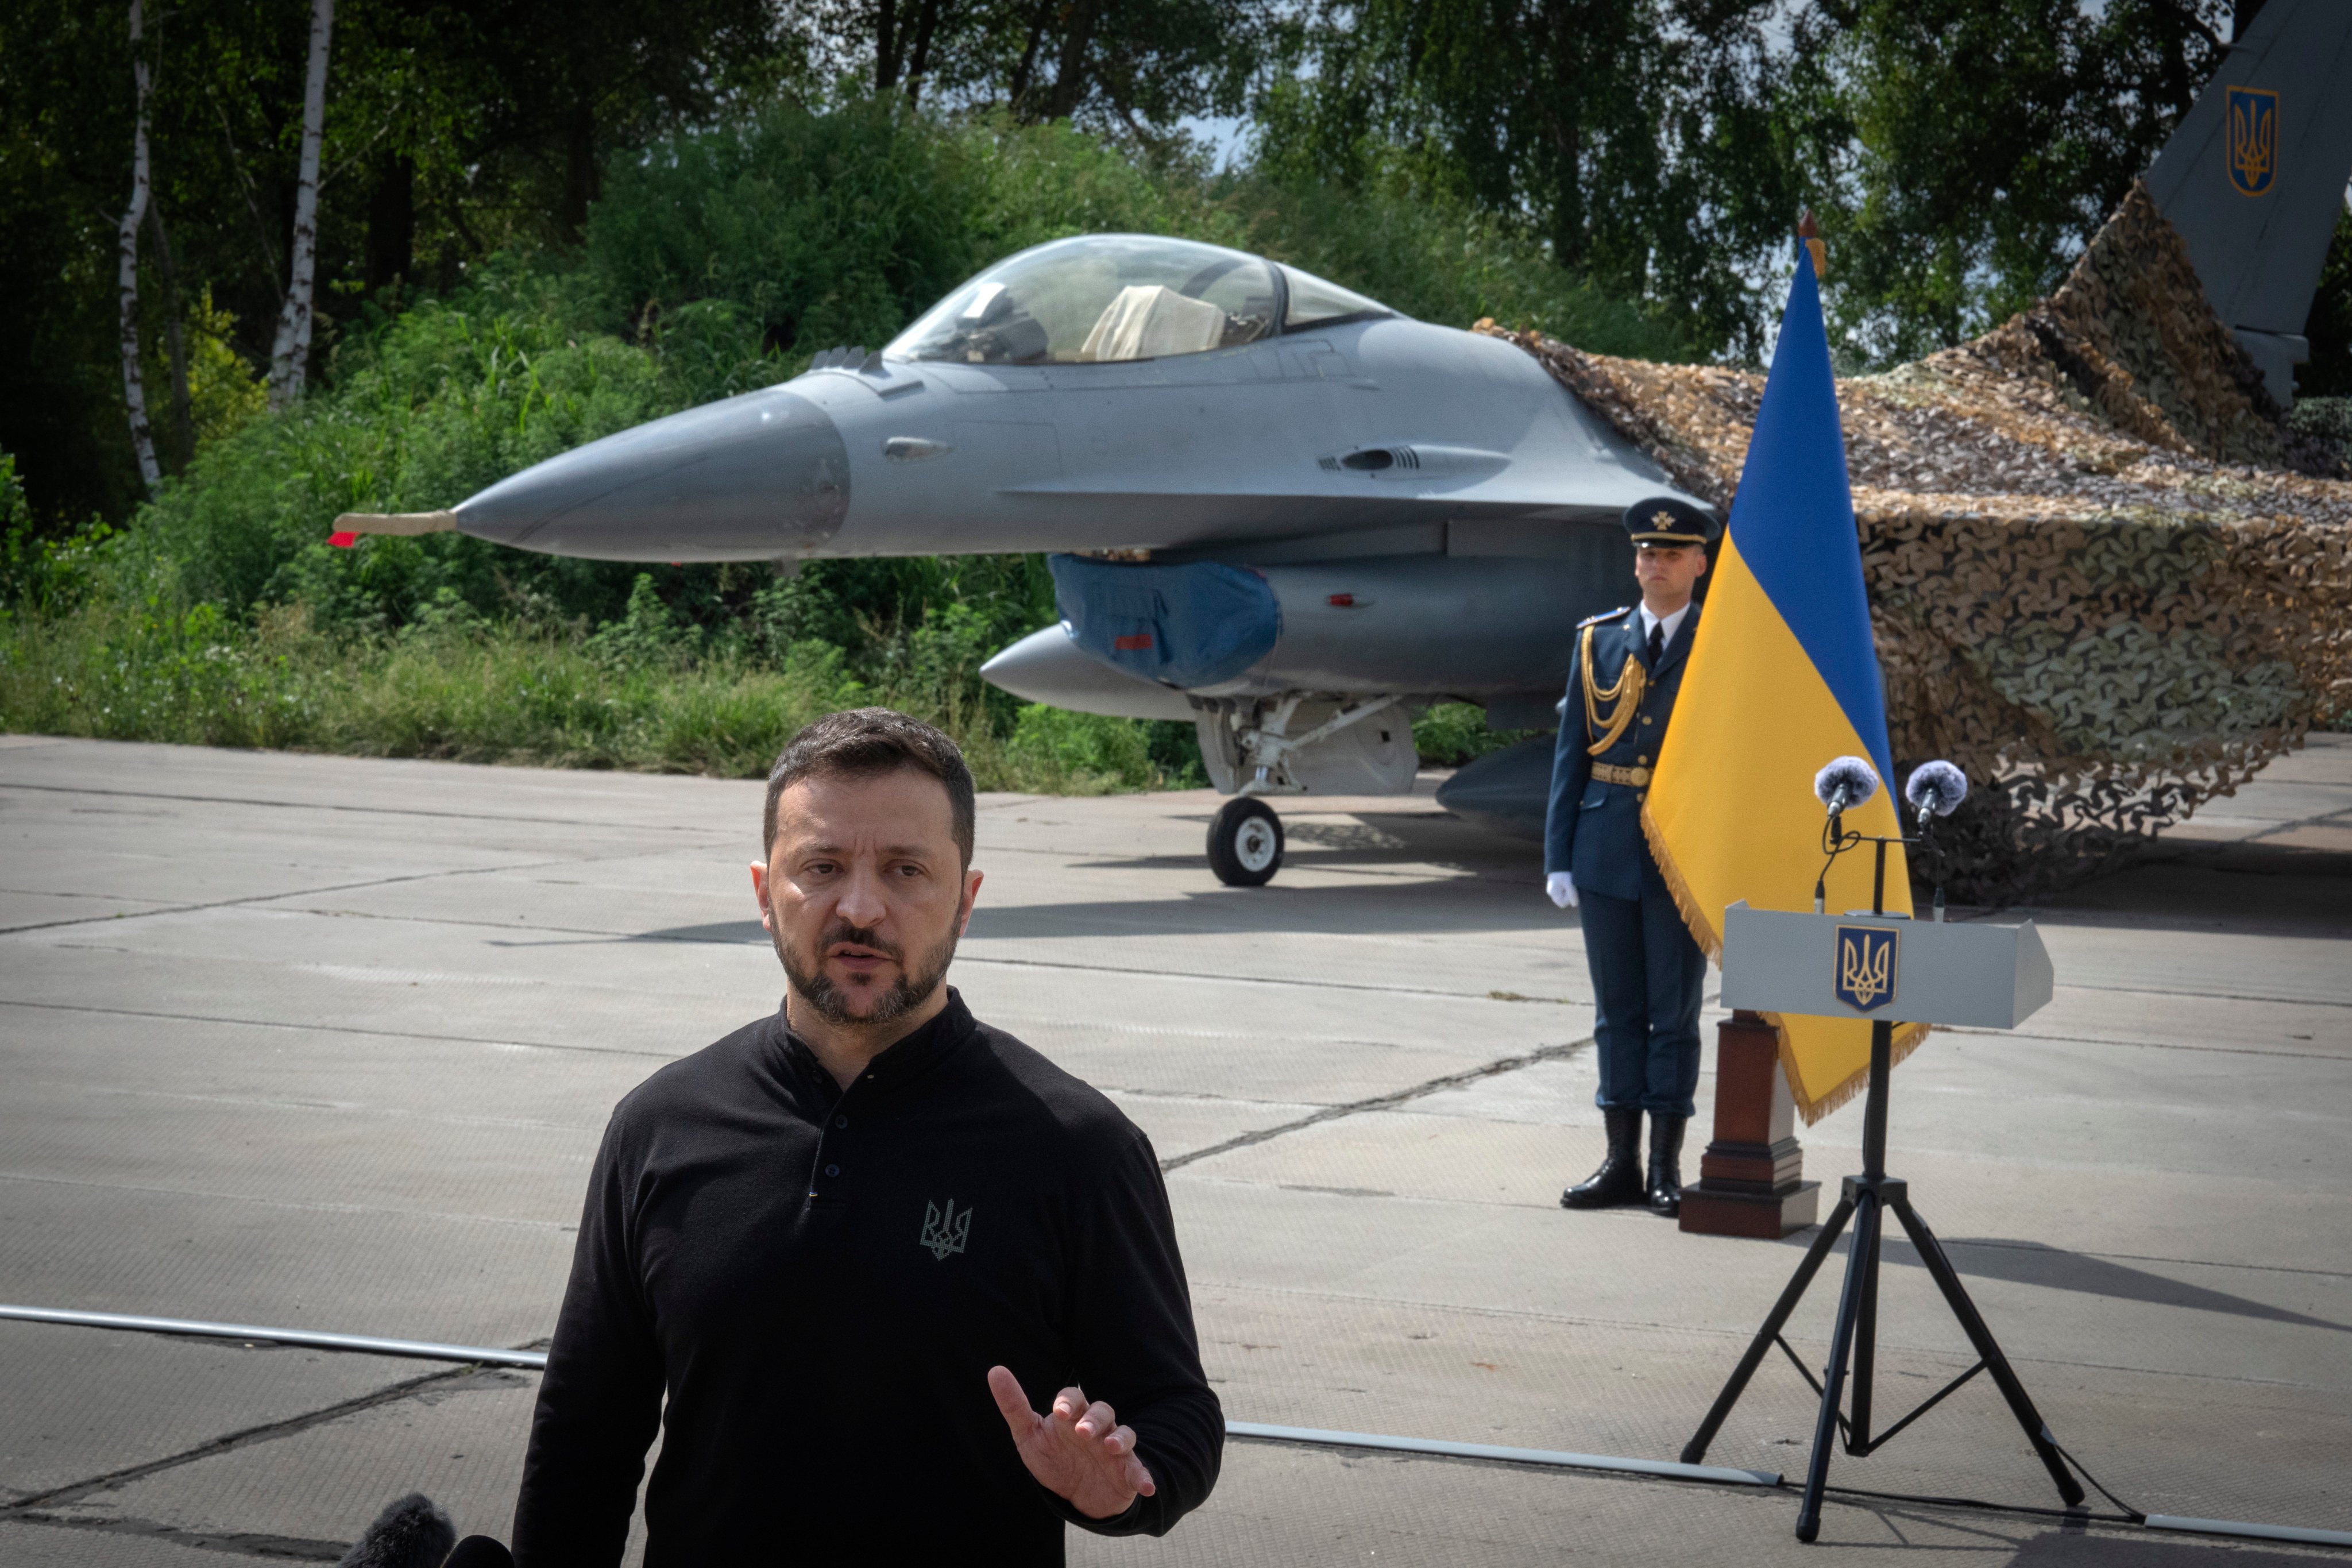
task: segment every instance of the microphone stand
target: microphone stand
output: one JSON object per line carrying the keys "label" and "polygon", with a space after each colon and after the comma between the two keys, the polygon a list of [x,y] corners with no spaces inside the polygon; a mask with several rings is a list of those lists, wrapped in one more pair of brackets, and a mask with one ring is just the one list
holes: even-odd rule
{"label": "microphone stand", "polygon": [[1945,868],[1943,852],[1935,837],[1935,823],[1937,816],[1945,814],[1931,805],[1915,806],[1915,815],[1918,823],[1920,835],[1918,842],[1934,865],[1935,881],[1932,902],[1932,920],[1939,923],[1946,920],[1947,904],[1943,876]]}
{"label": "microphone stand", "polygon": [[[1816,1541],[1833,1439],[1842,1437],[1846,1453],[1859,1458],[1875,1451],[1980,1372],[1989,1372],[2068,1509],[2083,1503],[2085,1494],[1934,1234],[1908,1200],[1906,1183],[1885,1173],[1885,1147],[1893,1022],[1873,1018],[1861,1174],[1845,1178],[1835,1207],[1680,1458],[1683,1464],[1699,1464],[1763,1359],[1777,1344],[1821,1399],[1810,1463],[1794,1535],[1801,1542]],[[1880,1248],[1885,1215],[1893,1211],[1978,1355],[1976,1363],[1890,1426],[1873,1434],[1873,1415]],[[1855,1226],[1825,1369],[1819,1380],[1785,1339],[1783,1329],[1850,1221]],[[1872,916],[1883,918],[1887,846],[1933,842],[1922,812],[1921,839],[1844,834],[1840,815],[1832,815],[1823,835],[1829,858],[1815,889],[1815,913],[1822,911],[1826,872],[1838,856],[1865,841],[1876,846]],[[1840,1410],[1851,1357],[1853,1382],[1850,1415]],[[1941,886],[1935,901],[1936,919],[1943,918]]]}
{"label": "microphone stand", "polygon": [[[1864,841],[1860,834],[1844,832],[1843,821],[1843,805],[1830,811],[1823,832],[1822,847],[1826,858],[1813,891],[1813,913],[1824,913],[1826,876],[1838,856]],[[1881,858],[1880,877],[1883,885],[1884,846],[1882,842],[1879,853]]]}

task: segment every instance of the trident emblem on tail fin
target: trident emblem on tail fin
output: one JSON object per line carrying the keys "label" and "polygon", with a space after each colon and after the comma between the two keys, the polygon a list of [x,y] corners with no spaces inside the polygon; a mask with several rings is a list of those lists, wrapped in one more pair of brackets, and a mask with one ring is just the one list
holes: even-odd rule
{"label": "trident emblem on tail fin", "polygon": [[2274,90],[2231,86],[2226,89],[2225,110],[2229,174],[2233,186],[2244,195],[2258,196],[2270,189],[2277,172],[2280,94]]}

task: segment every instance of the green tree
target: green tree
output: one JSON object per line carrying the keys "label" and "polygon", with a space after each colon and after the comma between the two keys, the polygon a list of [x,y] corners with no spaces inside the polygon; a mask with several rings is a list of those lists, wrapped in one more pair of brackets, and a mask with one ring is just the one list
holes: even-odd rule
{"label": "green tree", "polygon": [[777,66],[773,11],[761,0],[477,0],[471,4],[435,3],[430,13],[439,48],[469,63],[484,85],[475,134],[482,151],[523,152],[557,178],[552,203],[555,228],[562,238],[577,239],[599,195],[604,163],[616,150],[709,113],[732,87],[763,80]]}
{"label": "green tree", "polygon": [[2310,344],[2310,362],[2296,370],[2296,388],[2299,397],[2352,398],[2352,204],[2339,213],[2305,334]]}
{"label": "green tree", "polygon": [[1384,176],[1469,200],[1492,214],[1528,225],[1564,271],[1622,298],[1649,300],[1706,347],[1752,353],[1760,346],[1758,260],[1788,229],[1790,185],[1770,135],[1771,92],[1779,69],[1761,28],[1771,5],[1745,0],[1330,0],[1290,31],[1261,105],[1261,155],[1268,169],[1360,186]]}
{"label": "green tree", "polygon": [[2118,0],[2096,8],[2068,0],[1820,0],[1799,14],[1790,70],[1778,97],[1777,131],[1829,245],[1829,313],[1851,351],[1872,363],[1906,360],[1980,332],[2053,288],[2195,100],[2221,57],[2231,18],[2228,0]]}
{"label": "green tree", "polygon": [[1752,358],[1763,349],[1799,209],[1813,207],[1829,245],[1828,301],[1850,357],[1875,364],[1912,357],[1979,332],[2052,288],[2196,98],[2254,0],[1799,0],[1790,6],[1743,0],[1327,0],[1289,29],[1259,104],[1266,165],[1359,184],[1377,174],[1464,195],[1498,219],[1527,224],[1570,275],[1651,307],[1711,352]]}
{"label": "green tree", "polygon": [[[608,156],[713,112],[729,93],[765,87],[800,68],[764,0],[345,0],[337,7],[318,190],[315,367],[387,288],[447,289],[488,254],[515,242],[562,243],[579,235]],[[30,504],[47,527],[96,511],[121,517],[142,488],[128,431],[115,321],[114,228],[131,184],[134,106],[125,8],[61,0],[18,0],[0,15],[0,277],[12,306],[0,315],[0,350],[12,370],[0,392],[0,443],[24,454]],[[138,333],[160,376],[149,383],[161,466],[176,474],[193,456],[194,420],[184,417],[188,322],[209,294],[208,321],[236,323],[236,352],[266,364],[284,300],[296,215],[310,0],[180,0],[147,16],[152,197],[141,232]]]}
{"label": "green tree", "polygon": [[865,0],[807,37],[809,52],[842,58],[844,44],[856,50],[858,73],[878,92],[903,91],[908,101],[1008,110],[1026,123],[1066,119],[1160,153],[1181,149],[1177,122],[1188,115],[1239,112],[1265,57],[1274,7],[1269,0]]}

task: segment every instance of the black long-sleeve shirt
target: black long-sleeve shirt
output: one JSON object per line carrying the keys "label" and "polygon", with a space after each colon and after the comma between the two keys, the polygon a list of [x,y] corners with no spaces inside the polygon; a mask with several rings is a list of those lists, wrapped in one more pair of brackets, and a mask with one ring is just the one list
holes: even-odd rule
{"label": "black long-sleeve shirt", "polygon": [[[1161,1533],[1208,1495],[1221,1464],[1223,1416],[1203,1375],[1167,1196],[1150,1142],[1108,1100],[1010,1036],[975,1021],[954,993],[940,1016],[884,1051],[845,1092],[776,1015],[658,1071],[617,1106],[593,1170],[572,1268],[537,1405],[515,1521],[514,1550],[521,1568],[598,1568],[619,1562],[644,1458],[659,1420],[665,1439],[646,1499],[648,1567],[917,1560],[1061,1563],[1065,1520],[1104,1533]],[[1132,1426],[1158,1491],[1111,1521],[1088,1521],[1028,1476],[985,1381],[1002,1363],[1041,1408],[1074,1383]]]}

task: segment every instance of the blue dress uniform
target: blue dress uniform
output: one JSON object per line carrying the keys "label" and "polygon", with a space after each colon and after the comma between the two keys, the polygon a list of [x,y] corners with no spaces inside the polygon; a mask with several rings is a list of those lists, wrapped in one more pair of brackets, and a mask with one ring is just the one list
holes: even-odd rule
{"label": "blue dress uniform", "polygon": [[[1706,963],[1664,882],[1641,827],[1640,815],[1698,626],[1700,608],[1695,599],[1654,662],[1641,614],[1629,606],[1580,624],[1557,746],[1546,827],[1546,871],[1572,874],[1596,1002],[1601,1107],[1609,1133],[1609,1155],[1594,1177],[1562,1194],[1564,1206],[1587,1207],[1640,1201],[1646,1192],[1639,1160],[1641,1119],[1645,1110],[1653,1122],[1647,1200],[1662,1215],[1677,1212],[1680,1192],[1678,1155],[1700,1068],[1699,1017]],[[1716,530],[1706,514],[1678,501],[1651,500],[1629,509],[1625,519],[1638,543],[1702,544]]]}

